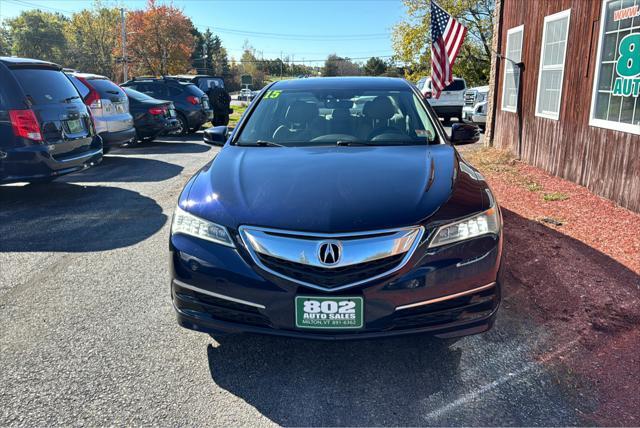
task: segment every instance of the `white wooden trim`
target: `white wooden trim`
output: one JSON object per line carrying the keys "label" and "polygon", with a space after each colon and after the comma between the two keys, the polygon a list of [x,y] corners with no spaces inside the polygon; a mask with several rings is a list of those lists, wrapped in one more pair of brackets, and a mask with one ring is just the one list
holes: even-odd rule
{"label": "white wooden trim", "polygon": [[[558,121],[562,107],[562,97],[564,82],[564,73],[566,66],[566,57],[569,46],[568,34],[570,27],[570,22],[571,8],[563,11],[544,17],[542,39],[540,56],[536,102],[535,116],[556,120]],[[539,112],[540,95],[541,85],[541,78],[543,66],[543,60],[546,46],[545,42],[547,23],[563,19],[567,18],[567,23],[565,37],[565,47],[563,55],[562,67],[560,83],[560,89],[558,103],[558,112],[554,114]]]}
{"label": "white wooden trim", "polygon": [[594,63],[595,68],[589,119],[589,126],[597,127],[640,135],[640,125],[636,125],[601,119],[594,118],[595,111],[595,107],[598,91],[597,89],[600,75],[600,71],[602,48],[603,42],[605,35],[606,21],[605,23],[606,13],[606,5],[610,0],[602,0],[598,45],[596,60]]}
{"label": "white wooden trim", "polygon": [[[502,89],[501,110],[503,111],[515,113],[517,110],[518,94],[516,94],[516,108],[505,107],[505,95],[506,81],[508,60],[504,60],[503,85]],[[505,49],[505,56],[509,51],[509,36],[514,33],[522,32],[520,47],[520,61],[522,58],[522,48],[524,36],[524,24],[519,26],[511,28],[507,32],[506,44]],[[518,88],[515,89],[518,91]]]}

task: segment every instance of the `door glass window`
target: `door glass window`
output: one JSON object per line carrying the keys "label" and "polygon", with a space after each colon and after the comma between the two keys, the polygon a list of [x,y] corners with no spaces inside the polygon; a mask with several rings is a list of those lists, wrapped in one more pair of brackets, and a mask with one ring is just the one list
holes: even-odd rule
{"label": "door glass window", "polygon": [[598,55],[595,66],[595,78],[592,97],[590,125],[640,134],[640,65],[640,0],[606,0],[603,4],[601,23]]}

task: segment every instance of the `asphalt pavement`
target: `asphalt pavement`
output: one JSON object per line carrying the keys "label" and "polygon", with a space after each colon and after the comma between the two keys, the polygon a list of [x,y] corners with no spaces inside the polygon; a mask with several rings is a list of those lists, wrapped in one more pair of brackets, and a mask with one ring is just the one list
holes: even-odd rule
{"label": "asphalt pavement", "polygon": [[164,426],[345,425],[570,425],[579,423],[571,390],[535,354],[545,346],[546,336],[505,300],[493,331],[449,343],[420,335],[382,340],[331,343],[258,336],[241,336],[215,340],[206,335],[182,329],[176,323],[169,293],[168,244],[170,221],[180,191],[188,179],[220,150],[200,143],[200,134],[185,140],[173,139],[112,151],[99,166],[46,185],[0,185],[0,426],[21,425],[160,425]]}

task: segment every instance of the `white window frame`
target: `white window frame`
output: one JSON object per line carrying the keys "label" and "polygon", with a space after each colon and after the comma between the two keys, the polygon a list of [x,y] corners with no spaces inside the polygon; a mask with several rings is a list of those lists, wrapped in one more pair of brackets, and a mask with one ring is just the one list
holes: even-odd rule
{"label": "white window frame", "polygon": [[640,135],[640,126],[632,124],[623,123],[601,119],[594,118],[595,112],[596,102],[598,91],[598,84],[600,76],[600,69],[603,40],[604,40],[606,24],[606,6],[609,0],[602,0],[600,22],[598,45],[596,60],[594,66],[595,66],[591,105],[589,119],[589,124],[590,126],[602,128]]}
{"label": "white window frame", "polygon": [[[510,59],[504,59],[504,65],[503,82],[502,89],[501,110],[506,112],[517,113],[518,95],[518,89],[516,86],[516,104],[515,108],[505,107],[505,98],[506,80],[508,71],[508,67],[512,66]],[[522,48],[524,37],[524,24],[507,30],[507,34],[505,50],[505,54],[509,54],[509,36],[513,34],[513,33],[522,32],[522,36],[520,40],[520,63],[522,59]],[[514,73],[519,71],[514,70]],[[521,77],[519,75],[519,80]]]}
{"label": "white window frame", "polygon": [[[544,17],[539,67],[537,94],[536,101],[535,116],[556,120],[559,120],[560,112],[562,109],[562,98],[564,83],[564,73],[566,66],[566,57],[569,46],[568,33],[569,35],[570,24],[571,8],[563,11]],[[554,114],[541,112],[538,111],[540,101],[541,89],[541,79],[543,68],[543,62],[546,45],[546,33],[547,23],[567,18],[567,23],[565,37],[565,45],[562,63],[560,83],[560,90],[558,102],[558,113]]]}

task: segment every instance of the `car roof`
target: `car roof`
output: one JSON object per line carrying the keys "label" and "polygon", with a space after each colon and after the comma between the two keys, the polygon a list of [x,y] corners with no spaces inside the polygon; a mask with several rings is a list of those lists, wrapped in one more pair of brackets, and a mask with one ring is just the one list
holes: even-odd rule
{"label": "car roof", "polygon": [[180,81],[177,77],[171,77],[167,76],[165,77],[144,77],[134,78],[124,83],[125,84],[150,82],[157,83],[161,82],[166,83],[173,83],[183,85],[194,85],[194,82],[184,82]]}
{"label": "car roof", "polygon": [[63,68],[59,65],[51,62],[34,59],[28,58],[10,57],[6,57],[0,56],[0,62],[10,66],[11,65],[36,65],[53,67],[57,68],[61,70]]}
{"label": "car roof", "polygon": [[305,79],[294,79],[278,81],[271,86],[270,89],[306,89],[310,90],[333,89],[353,89],[376,90],[405,90],[410,88],[410,84],[405,80],[400,78],[380,77],[372,77],[354,76],[352,77],[317,77]]}
{"label": "car roof", "polygon": [[77,77],[80,77],[86,79],[94,79],[109,80],[106,76],[88,73],[85,73],[73,72],[69,74],[71,74]]}
{"label": "car roof", "polygon": [[215,78],[222,79],[222,77],[218,76],[202,74],[192,75],[186,75],[182,74],[184,75],[175,75],[170,77],[187,79],[200,78]]}

